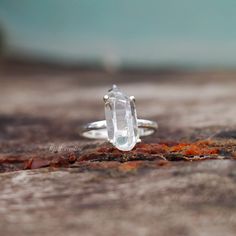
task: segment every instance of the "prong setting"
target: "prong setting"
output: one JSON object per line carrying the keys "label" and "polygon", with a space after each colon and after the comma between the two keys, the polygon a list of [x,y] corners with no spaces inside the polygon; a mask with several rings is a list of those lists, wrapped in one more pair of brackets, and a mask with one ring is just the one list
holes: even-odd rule
{"label": "prong setting", "polygon": [[108,95],[104,95],[103,100],[105,103],[108,101],[109,97]]}
{"label": "prong setting", "polygon": [[109,137],[107,141],[111,144],[113,144],[112,140],[110,140]]}
{"label": "prong setting", "polygon": [[134,102],[134,104],[136,100],[134,96],[130,96],[130,98],[129,96],[130,100]]}

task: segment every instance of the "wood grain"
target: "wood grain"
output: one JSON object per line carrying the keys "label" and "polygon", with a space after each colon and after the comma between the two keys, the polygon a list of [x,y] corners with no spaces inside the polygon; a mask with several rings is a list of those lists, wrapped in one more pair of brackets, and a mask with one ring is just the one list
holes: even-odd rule
{"label": "wood grain", "polygon": [[[97,71],[26,66],[6,65],[1,68],[0,78],[0,220],[1,235],[46,235],[104,235],[158,235],[162,236],[189,235],[197,236],[208,235],[235,235],[236,227],[236,171],[236,112],[235,73],[219,71],[205,72],[136,72],[128,71],[112,73]],[[92,141],[81,138],[79,132],[81,125],[87,122],[104,118],[102,96],[113,83],[117,84],[130,95],[136,96],[139,117],[159,121],[160,130],[153,136],[146,138],[133,152],[127,153],[118,152],[102,141]]]}

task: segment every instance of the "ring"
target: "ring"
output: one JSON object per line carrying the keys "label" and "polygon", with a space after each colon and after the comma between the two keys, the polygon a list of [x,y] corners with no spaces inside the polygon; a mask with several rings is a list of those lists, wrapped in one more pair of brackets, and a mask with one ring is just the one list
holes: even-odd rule
{"label": "ring", "polygon": [[145,136],[151,135],[157,130],[158,126],[157,122],[143,119],[137,119],[137,116],[135,104],[135,96],[128,96],[124,93],[115,85],[114,85],[103,98],[105,105],[105,116],[106,120],[97,121],[89,123],[82,128],[81,133],[83,137],[94,139],[106,139],[114,146],[118,149],[122,151],[130,151],[135,147],[136,143],[141,142],[140,137]]}

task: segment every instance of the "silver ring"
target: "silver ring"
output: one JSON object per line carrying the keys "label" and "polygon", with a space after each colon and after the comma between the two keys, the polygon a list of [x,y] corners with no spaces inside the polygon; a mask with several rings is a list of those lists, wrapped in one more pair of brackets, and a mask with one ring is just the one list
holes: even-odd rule
{"label": "silver ring", "polygon": [[[89,138],[92,139],[108,139],[107,128],[106,120],[100,120],[102,121],[97,121],[89,123],[83,127],[83,129],[81,133],[83,137]],[[139,136],[141,137],[144,136],[148,136],[152,134],[157,130],[158,126],[156,122],[148,120],[140,119],[138,119]]]}
{"label": "silver ring", "polygon": [[106,120],[97,121],[89,123],[82,128],[81,133],[82,136],[87,138],[94,139],[107,139],[111,143],[118,149],[124,151],[128,151],[133,149],[136,144],[141,141],[139,137],[151,135],[157,130],[158,126],[157,122],[143,119],[137,119],[137,116],[135,104],[135,99],[133,95],[129,97],[122,92],[117,86],[113,85],[112,89],[109,90],[107,95],[105,95],[103,99],[105,104],[105,114]]}

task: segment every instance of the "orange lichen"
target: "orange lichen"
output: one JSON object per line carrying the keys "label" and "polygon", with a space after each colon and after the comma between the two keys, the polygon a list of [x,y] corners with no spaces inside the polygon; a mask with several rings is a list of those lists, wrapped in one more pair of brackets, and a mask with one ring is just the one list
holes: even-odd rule
{"label": "orange lichen", "polygon": [[165,144],[142,144],[142,146],[136,148],[136,151],[141,152],[143,152],[153,154],[173,153],[177,153],[185,155],[199,155],[197,156],[204,155],[212,155],[217,154],[219,153],[219,149],[211,146],[210,142],[206,141],[200,141],[202,142],[185,143],[181,143],[169,146]]}
{"label": "orange lichen", "polygon": [[217,154],[219,153],[219,149],[215,148],[210,146],[210,142],[204,141],[199,141],[201,142],[189,143],[181,143],[172,147],[170,147],[170,151],[173,152],[178,152],[184,155],[195,155],[193,156],[209,155]]}

